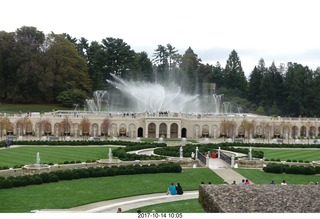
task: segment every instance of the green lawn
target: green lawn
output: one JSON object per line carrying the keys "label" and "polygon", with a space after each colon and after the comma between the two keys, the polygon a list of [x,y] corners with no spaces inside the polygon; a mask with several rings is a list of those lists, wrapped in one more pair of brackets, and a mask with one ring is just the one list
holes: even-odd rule
{"label": "green lawn", "polygon": [[19,111],[26,112],[51,112],[54,110],[70,110],[70,108],[62,107],[61,105],[57,104],[16,104],[0,103],[0,112],[13,113],[18,113]]}
{"label": "green lawn", "polygon": [[265,173],[263,170],[251,169],[233,169],[243,176],[251,181],[255,184],[270,184],[270,182],[274,179],[276,184],[280,184],[282,180],[287,180],[285,181],[289,184],[308,184],[311,182],[315,183],[316,182],[320,182],[320,176],[318,175],[306,175],[288,174],[282,173],[284,174]]}
{"label": "green lawn", "polygon": [[123,197],[154,193],[166,193],[168,185],[172,182],[176,183],[180,182],[185,191],[198,190],[201,181],[205,182],[210,181],[215,184],[222,184],[223,180],[208,168],[191,168],[183,169],[183,173],[168,173],[152,174],[130,175],[109,177],[93,178],[58,182],[39,185],[34,185],[9,189],[0,189],[0,194],[1,200],[0,212],[28,212],[34,209],[58,209],[69,208],[81,205],[95,202]]}
{"label": "green lawn", "polygon": [[159,213],[177,213],[181,212],[186,213],[205,213],[204,209],[202,207],[198,201],[198,199],[192,199],[188,200],[176,201],[173,202],[158,204],[146,206],[140,208],[132,209],[124,213],[135,213],[139,209],[143,212],[150,212],[154,210]]}
{"label": "green lawn", "polygon": [[270,159],[274,158],[275,159],[279,159],[283,161],[285,161],[289,159],[294,160],[296,160],[311,161],[309,162],[314,161],[320,160],[320,150],[300,149],[262,149],[256,148],[258,149],[253,149],[255,150],[264,152],[264,156],[266,159]]}
{"label": "green lawn", "polygon": [[35,164],[36,162],[36,155],[38,151],[40,155],[41,163],[62,163],[65,161],[77,161],[79,160],[83,162],[89,160],[108,159],[109,147],[105,146],[68,146],[70,147],[62,146],[22,146],[24,147],[19,147],[7,149],[0,149],[0,167],[5,166],[12,167],[16,165]]}

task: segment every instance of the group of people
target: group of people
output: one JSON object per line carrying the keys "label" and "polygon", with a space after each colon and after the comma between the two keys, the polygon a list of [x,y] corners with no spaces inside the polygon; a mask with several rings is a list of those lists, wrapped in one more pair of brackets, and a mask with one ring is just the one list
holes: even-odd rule
{"label": "group of people", "polygon": [[247,179],[243,179],[240,183],[240,185],[249,185],[252,183]]}
{"label": "group of people", "polygon": [[173,185],[175,184],[173,183],[172,182],[168,189],[167,194],[167,195],[171,194],[172,195],[181,195],[183,194],[183,190],[181,185],[179,184],[181,183],[177,183],[177,185]]}

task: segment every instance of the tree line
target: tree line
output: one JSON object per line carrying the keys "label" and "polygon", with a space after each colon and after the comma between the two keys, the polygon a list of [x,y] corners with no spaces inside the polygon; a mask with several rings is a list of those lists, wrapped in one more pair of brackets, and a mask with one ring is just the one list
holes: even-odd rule
{"label": "tree line", "polygon": [[320,68],[313,70],[301,64],[289,62],[285,65],[276,66],[274,62],[268,68],[261,57],[247,79],[241,65],[241,61],[236,51],[232,50],[224,67],[218,62],[214,65],[203,62],[190,46],[183,54],[179,54],[175,47],[170,44],[157,46],[151,58],[146,52],[135,52],[123,39],[108,37],[103,39],[99,42],[95,41],[90,42],[84,37],[77,39],[66,33],[62,34],[45,34],[34,27],[23,26],[14,32],[0,31],[0,98],[1,102],[24,103],[47,103],[64,102],[68,105],[84,103],[84,99],[91,97],[93,90],[107,90],[111,92],[119,92],[105,81],[112,78],[110,74],[114,74],[124,79],[153,82],[160,82],[173,81],[181,86],[183,92],[194,94],[204,94],[204,83],[216,83],[215,94],[223,94],[223,101],[231,102],[235,106],[241,106],[245,111],[270,115],[297,116],[320,116],[320,111]]}

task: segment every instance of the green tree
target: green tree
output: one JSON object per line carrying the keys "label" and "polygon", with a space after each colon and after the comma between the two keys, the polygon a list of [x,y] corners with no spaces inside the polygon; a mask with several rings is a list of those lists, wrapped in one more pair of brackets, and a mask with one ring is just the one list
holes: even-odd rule
{"label": "green tree", "polygon": [[73,43],[72,43],[62,35],[51,34],[48,38],[47,62],[48,69],[46,71],[47,82],[51,89],[45,92],[51,92],[51,98],[55,99],[62,91],[73,89],[80,89],[88,93],[91,93],[92,87],[92,83],[90,78],[88,74],[87,64],[85,58],[80,55],[77,51]]}
{"label": "green tree", "polygon": [[11,93],[16,83],[15,73],[18,66],[16,60],[16,53],[14,49],[16,44],[15,41],[15,33],[8,33],[4,31],[0,31],[0,88],[1,86],[0,93],[0,99],[2,99],[6,100],[9,96],[13,96]]}
{"label": "green tree", "polygon": [[15,61],[17,64],[18,68],[17,68],[13,77],[16,81],[11,88],[10,96],[7,97],[13,101],[24,102],[37,102],[43,100],[43,94],[41,88],[41,80],[43,76],[43,70],[41,64],[42,59],[43,61],[44,46],[45,36],[43,32],[38,30],[34,27],[23,26],[23,27],[17,29],[15,33],[15,46],[13,47],[15,54]]}
{"label": "green tree", "polygon": [[148,54],[145,52],[141,52],[139,53],[135,53],[135,58],[133,70],[131,72],[131,79],[138,81],[147,81],[151,82],[154,81],[153,69],[151,60],[148,58]]}
{"label": "green tree", "polygon": [[246,95],[247,91],[247,81],[244,72],[242,68],[240,59],[238,56],[237,52],[234,50],[232,50],[226,63],[226,65],[224,71],[224,84],[227,88],[231,89],[235,89],[239,90],[242,96]]}
{"label": "green tree", "polygon": [[260,91],[261,99],[260,103],[268,113],[270,115],[281,114],[281,107],[284,101],[283,93],[284,93],[283,77],[282,76],[280,71],[281,70],[276,67],[274,62],[272,62],[271,66],[267,69],[263,76],[260,87]]}
{"label": "green tree", "polygon": [[198,72],[199,67],[200,65],[201,59],[199,59],[197,54],[195,54],[193,50],[189,47],[182,56],[181,61],[180,67],[183,72],[183,77],[181,78],[182,84],[185,86],[183,87],[185,92],[193,93],[197,92]]}
{"label": "green tree", "polygon": [[65,106],[66,107],[73,107],[75,104],[82,105],[84,102],[88,97],[85,91],[78,89],[72,89],[61,92],[57,97],[57,101],[61,103],[61,105]]}
{"label": "green tree", "polygon": [[288,69],[285,76],[285,87],[287,98],[286,105],[285,110],[286,108],[286,113],[292,116],[300,116],[298,115],[307,116],[312,116],[312,112],[308,106],[312,106],[315,107],[314,101],[315,93],[312,91],[314,74],[312,72],[307,66],[302,66],[301,64],[293,63],[288,63]]}
{"label": "green tree", "polygon": [[[109,37],[102,40],[102,42],[105,58],[104,63],[104,67],[106,75],[107,76],[111,73],[114,74],[119,77],[123,78],[127,78],[129,73],[132,69],[132,65],[134,62],[134,52],[129,45],[122,40],[123,39]],[[111,77],[106,77],[106,78],[110,78]]]}
{"label": "green tree", "polygon": [[263,76],[266,72],[266,70],[265,63],[263,59],[260,59],[259,62],[258,66],[255,66],[251,74],[250,75],[248,90],[248,99],[257,105],[260,103],[261,99],[261,85]]}
{"label": "green tree", "polygon": [[96,41],[92,41],[88,49],[87,55],[88,65],[88,72],[93,84],[93,89],[96,90],[101,90],[106,89],[107,85],[106,79],[107,79],[108,70],[106,69],[105,60],[105,54],[104,50],[103,45]]}
{"label": "green tree", "polygon": [[168,52],[167,47],[166,47],[162,45],[158,45],[157,49],[155,49],[153,62],[157,67],[156,70],[156,76],[155,80],[158,81],[163,81],[167,78],[169,69],[168,56]]}

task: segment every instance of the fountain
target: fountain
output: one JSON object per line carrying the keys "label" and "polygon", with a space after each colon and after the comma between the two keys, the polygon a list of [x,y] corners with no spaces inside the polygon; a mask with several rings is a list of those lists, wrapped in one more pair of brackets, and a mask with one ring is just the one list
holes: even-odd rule
{"label": "fountain", "polygon": [[250,161],[252,160],[252,149],[250,145],[248,156]]}
{"label": "fountain", "polygon": [[136,142],[141,142],[141,138],[139,137],[137,137]]}
{"label": "fountain", "polygon": [[215,102],[214,107],[214,112],[212,113],[217,114],[221,113],[220,112],[220,106],[221,100],[223,96],[223,94],[219,95],[215,94],[213,94],[214,104]]}
{"label": "fountain", "polygon": [[111,163],[113,158],[112,150],[113,149],[109,148],[109,152],[108,155],[110,164]]}
{"label": "fountain", "polygon": [[108,102],[109,97],[109,93],[107,91],[103,90],[96,90],[98,91],[94,91],[93,95],[93,99],[86,99],[86,103],[87,109],[89,112],[96,113],[100,114],[102,110],[105,110]]}
{"label": "fountain", "polygon": [[40,167],[40,154],[41,153],[37,152],[36,161],[36,166],[39,167]]}
{"label": "fountain", "polygon": [[160,137],[157,142],[160,143],[164,143],[164,139],[161,137]]}
{"label": "fountain", "polygon": [[121,92],[130,96],[128,101],[131,102],[129,106],[131,111],[142,112],[162,112],[166,111],[179,112],[185,112],[187,111],[196,112],[198,111],[197,107],[198,95],[191,95],[185,94],[181,91],[181,87],[173,82],[162,85],[158,83],[128,81],[126,81],[112,74],[111,74],[115,81],[107,80],[107,82],[114,86]]}
{"label": "fountain", "polygon": [[37,152],[36,157],[36,163],[34,164],[28,165],[24,165],[22,168],[23,173],[26,175],[38,173],[45,172],[49,172],[50,168],[50,166],[46,164],[41,164],[40,161],[40,154],[41,153]]}
{"label": "fountain", "polygon": [[244,158],[238,158],[237,163],[234,165],[238,167],[253,168],[262,168],[263,166],[263,159],[255,158],[252,157],[252,148],[250,145],[249,149],[248,156]]}

